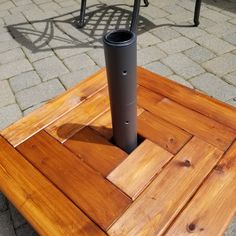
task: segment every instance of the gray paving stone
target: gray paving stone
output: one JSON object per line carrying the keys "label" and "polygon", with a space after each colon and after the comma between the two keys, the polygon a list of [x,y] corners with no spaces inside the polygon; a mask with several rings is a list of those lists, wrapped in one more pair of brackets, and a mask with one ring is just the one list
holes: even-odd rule
{"label": "gray paving stone", "polygon": [[3,32],[1,33],[0,34],[0,42],[5,42],[13,39],[10,33],[8,32]]}
{"label": "gray paving stone", "polygon": [[220,76],[222,76],[232,72],[235,71],[236,65],[236,55],[229,53],[223,55],[203,63],[203,67],[204,67],[211,72]]}
{"label": "gray paving stone", "polygon": [[23,52],[20,48],[15,48],[17,49],[13,49],[0,54],[0,64],[4,64],[19,60],[25,58],[25,56]]}
{"label": "gray paving stone", "polygon": [[54,79],[40,84],[36,86],[23,90],[19,91],[21,92],[16,93],[16,99],[21,109],[24,110],[30,107],[40,103],[48,100],[63,92],[64,90],[63,86],[61,84],[58,80],[59,79]]}
{"label": "gray paving stone", "polygon": [[232,84],[236,87],[236,71],[233,72],[224,76],[223,78],[228,82]]}
{"label": "gray paving stone", "polygon": [[10,40],[8,41],[0,42],[0,53],[5,52],[12,49],[19,47],[19,44],[14,40]]}
{"label": "gray paving stone", "polygon": [[168,26],[166,27],[159,27],[152,31],[152,35],[153,34],[162,40],[165,41],[180,37],[180,34],[174,30],[172,29]]}
{"label": "gray paving stone", "polygon": [[[236,234],[236,217],[235,217],[230,225],[226,231],[224,235],[225,236],[235,236]],[[236,103],[233,104],[236,105]]]}
{"label": "gray paving stone", "polygon": [[96,66],[90,66],[68,74],[64,75],[60,77],[60,80],[67,89],[72,87],[74,86],[82,80],[86,78],[94,73],[99,70],[99,67],[95,65]]}
{"label": "gray paving stone", "polygon": [[210,73],[205,73],[203,74],[198,76],[190,80],[190,81],[193,85],[193,86],[209,95],[214,97],[222,101],[226,101],[232,98],[236,97],[236,91],[235,87],[230,85],[214,75]]}
{"label": "gray paving stone", "polygon": [[162,7],[162,9],[163,9],[167,12],[171,14],[181,14],[186,11],[183,7],[179,6],[176,4],[169,4],[167,5]]}
{"label": "gray paving stone", "polygon": [[56,10],[61,8],[62,7],[58,4],[54,2],[49,2],[41,4],[39,6],[42,10],[47,11],[50,9],[51,10]]}
{"label": "gray paving stone", "polygon": [[67,58],[64,60],[64,64],[72,71],[80,70],[81,69],[86,67],[95,65],[94,61],[87,55],[85,54],[81,54]]}
{"label": "gray paving stone", "polygon": [[13,104],[0,108],[0,118],[1,116],[0,123],[0,130],[5,128],[16,121],[20,119],[22,116],[21,110],[20,110],[18,105],[16,104]]}
{"label": "gray paving stone", "polygon": [[27,59],[22,59],[17,61],[16,61],[6,64],[0,65],[0,80],[6,79],[22,73],[33,69],[32,65],[31,65]]}
{"label": "gray paving stone", "polygon": [[232,33],[236,31],[236,25],[226,22],[222,23],[219,23],[214,25],[210,27],[207,27],[205,30],[210,33],[213,34],[214,34],[219,37],[224,35],[227,34]]}
{"label": "gray paving stone", "polygon": [[193,87],[190,82],[187,81],[181,77],[177,75],[170,75],[172,76],[168,76],[168,80],[169,79],[185,86],[190,88],[194,88]]}
{"label": "gray paving stone", "polygon": [[151,46],[156,44],[162,41],[160,39],[156,37],[152,34],[148,32],[146,32],[142,34],[137,37],[137,41],[138,45],[139,45],[143,48]]}
{"label": "gray paving stone", "polygon": [[90,58],[92,58],[97,65],[101,67],[104,67],[105,65],[104,50],[101,48],[97,49],[94,49],[87,52],[87,54],[88,54]]}
{"label": "gray paving stone", "polygon": [[60,76],[64,74],[69,73],[68,69],[65,66],[57,57],[53,56],[52,56],[33,63],[33,65],[35,68],[35,69],[43,80],[44,81]]}
{"label": "gray paving stone", "polygon": [[8,10],[0,10],[0,17],[2,17],[6,16],[10,14]]}
{"label": "gray paving stone", "polygon": [[203,16],[218,23],[220,22],[224,22],[232,18],[230,17],[225,15],[213,10],[209,9],[204,9],[206,10],[201,11],[201,16]]}
{"label": "gray paving stone", "polygon": [[26,18],[20,13],[17,13],[13,15],[8,15],[4,17],[4,22],[5,20],[6,25],[14,25],[18,24],[25,23],[27,22]]}
{"label": "gray paving stone", "polygon": [[2,81],[0,81],[0,107],[3,107],[7,105],[11,104],[15,102],[15,99],[10,87],[8,81],[4,80]]}
{"label": "gray paving stone", "polygon": [[215,57],[216,55],[212,52],[206,48],[199,46],[195,46],[197,47],[194,47],[185,51],[184,54],[189,57],[193,60],[198,63],[202,63]]}
{"label": "gray paving stone", "polygon": [[24,13],[22,12],[30,10],[38,9],[38,6],[35,4],[28,4],[26,5],[18,6],[14,7],[9,10],[11,14],[15,14],[20,12]]}
{"label": "gray paving stone", "polygon": [[31,72],[26,72],[14,77],[10,78],[9,81],[10,85],[12,89],[15,93],[19,91],[27,88],[32,87],[41,83],[41,81],[38,75],[35,71],[29,71]]}
{"label": "gray paving stone", "polygon": [[24,15],[28,21],[38,21],[47,19],[55,17],[59,14],[58,13],[52,10],[47,10],[49,11],[45,12],[39,9],[29,9],[31,10],[23,11],[23,13]]}
{"label": "gray paving stone", "polygon": [[13,2],[14,2],[16,6],[21,6],[29,4],[33,3],[32,2],[31,0],[13,0]]}
{"label": "gray paving stone", "polygon": [[0,192],[0,214],[8,209],[7,202],[7,200],[4,195]]}
{"label": "gray paving stone", "polygon": [[2,3],[0,3],[0,9],[3,10],[7,10],[15,6],[11,1],[6,1]]}
{"label": "gray paving stone", "polygon": [[26,224],[16,229],[16,236],[38,236],[38,235],[34,230],[29,224]]}
{"label": "gray paving stone", "polygon": [[180,13],[173,14],[169,16],[167,16],[167,20],[168,19],[172,21],[176,23],[174,24],[179,24],[183,22],[192,21],[193,15],[193,13],[189,11],[185,10],[180,14]]}
{"label": "gray paving stone", "polygon": [[[236,98],[232,98],[234,99],[231,99],[227,101],[226,102],[226,103],[235,107],[236,107]],[[236,232],[236,225],[229,225],[230,229],[232,226],[232,230],[233,228]],[[233,236],[233,235],[232,234],[232,236]]]}
{"label": "gray paving stone", "polygon": [[224,40],[236,46],[236,33],[230,33],[232,34],[228,34],[223,37]]}
{"label": "gray paving stone", "polygon": [[196,38],[196,42],[200,44],[200,45],[205,47],[209,49],[215,53],[219,55],[229,52],[235,49],[236,48],[232,45],[212,35],[203,35],[203,36]]}
{"label": "gray paving stone", "polygon": [[229,22],[235,25],[236,25],[236,18],[229,20]]}
{"label": "gray paving stone", "polygon": [[165,11],[161,9],[154,6],[150,7],[152,8],[142,8],[142,14],[149,16],[152,18],[160,17],[164,17],[169,15],[170,14]]}
{"label": "gray paving stone", "polygon": [[47,102],[43,102],[38,104],[37,104],[23,111],[23,115],[25,116],[29,114],[38,108],[45,104]]}
{"label": "gray paving stone", "polygon": [[173,27],[173,29],[181,34],[186,37],[191,38],[189,39],[194,39],[205,34],[206,34],[206,32],[198,27]]}
{"label": "gray paving stone", "polygon": [[203,73],[205,70],[200,66],[196,63],[194,62],[184,55],[180,53],[179,53],[168,56],[167,58],[162,59],[162,62],[168,66],[179,75],[184,77],[184,78],[188,79],[199,74]]}
{"label": "gray paving stone", "polygon": [[11,220],[12,218],[14,228],[17,228],[27,223],[26,221],[14,206],[10,203],[9,204],[9,208],[11,215]]}
{"label": "gray paving stone", "polygon": [[153,72],[163,76],[168,76],[174,73],[173,72],[173,71],[165,65],[158,61],[156,61],[154,62],[144,66],[147,69]]}
{"label": "gray paving stone", "polygon": [[145,48],[144,48],[138,51],[137,55],[138,65],[145,65],[150,63],[156,60],[158,60],[165,57],[166,55],[165,53],[158,48],[154,46],[149,47]]}
{"label": "gray paving stone", "polygon": [[197,45],[194,42],[187,38],[183,37],[178,37],[180,38],[172,39],[172,40],[160,43],[157,44],[158,47],[168,54],[172,54],[180,52],[186,50],[195,46]]}
{"label": "gray paving stone", "polygon": [[15,236],[15,234],[13,226],[11,220],[9,211],[4,211],[6,212],[0,213],[0,235],[3,236]]}

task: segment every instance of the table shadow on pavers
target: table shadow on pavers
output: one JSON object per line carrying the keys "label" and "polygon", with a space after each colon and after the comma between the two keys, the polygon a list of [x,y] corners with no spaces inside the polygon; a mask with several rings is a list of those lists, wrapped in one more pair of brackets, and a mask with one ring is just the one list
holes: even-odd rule
{"label": "table shadow on pavers", "polygon": [[[100,4],[96,6],[96,10],[89,11],[91,7],[88,9],[85,20],[85,27],[78,29],[74,21],[78,20],[78,16],[72,16],[77,14],[77,10],[72,12],[52,18],[10,25],[7,26],[8,30],[19,44],[35,53],[42,51],[62,49],[85,48],[102,48],[102,36],[109,31],[118,28],[129,28],[132,14],[132,12],[116,5],[110,6]],[[156,27],[152,22],[145,18],[140,16],[139,19],[138,34],[140,34]]]}

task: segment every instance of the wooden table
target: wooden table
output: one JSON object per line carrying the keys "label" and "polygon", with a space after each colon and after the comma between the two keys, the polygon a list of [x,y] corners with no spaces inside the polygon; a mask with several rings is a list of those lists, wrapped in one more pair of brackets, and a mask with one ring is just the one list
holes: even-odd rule
{"label": "wooden table", "polygon": [[138,134],[145,140],[129,155],[108,141],[112,138],[111,121],[105,71],[104,69],[84,81],[74,88],[45,105],[1,132],[0,141],[0,189],[41,235],[105,235],[105,234],[122,236],[131,235],[204,235],[211,236],[221,235],[234,215],[236,208],[236,141],[236,109],[207,96],[175,83],[141,68],[138,68]]}

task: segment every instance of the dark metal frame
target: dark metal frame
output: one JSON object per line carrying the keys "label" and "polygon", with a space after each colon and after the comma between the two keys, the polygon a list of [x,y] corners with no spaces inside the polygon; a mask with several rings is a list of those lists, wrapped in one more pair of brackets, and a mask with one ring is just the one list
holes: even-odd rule
{"label": "dark metal frame", "polygon": [[[132,19],[130,29],[130,31],[135,32],[136,32],[137,28],[138,17],[140,8],[141,0],[134,0],[134,4],[133,8]],[[76,24],[78,28],[82,28],[85,24],[85,18],[86,4],[87,0],[81,0],[81,3],[80,16],[79,20]],[[198,26],[199,24],[199,20],[201,4],[202,0],[196,0],[195,6],[194,17],[194,26]],[[149,0],[143,0],[146,7],[147,6],[149,5]]]}

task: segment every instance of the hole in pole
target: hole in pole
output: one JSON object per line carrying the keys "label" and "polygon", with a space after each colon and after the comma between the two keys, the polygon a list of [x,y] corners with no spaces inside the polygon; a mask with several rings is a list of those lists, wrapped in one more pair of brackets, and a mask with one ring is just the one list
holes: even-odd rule
{"label": "hole in pole", "polygon": [[127,75],[127,71],[125,69],[123,72],[124,77],[125,76]]}
{"label": "hole in pole", "polygon": [[129,123],[129,121],[125,121],[125,124],[128,125]]}

